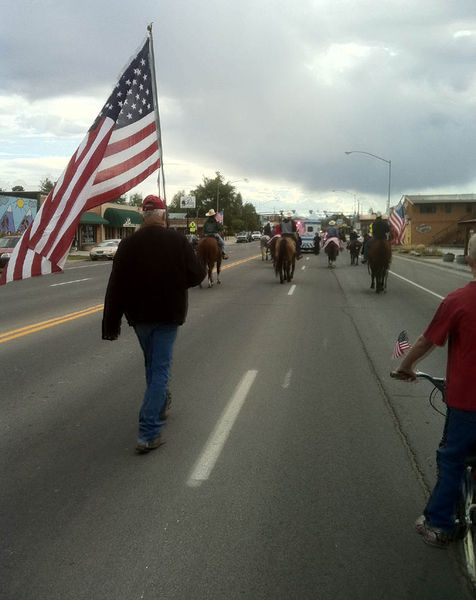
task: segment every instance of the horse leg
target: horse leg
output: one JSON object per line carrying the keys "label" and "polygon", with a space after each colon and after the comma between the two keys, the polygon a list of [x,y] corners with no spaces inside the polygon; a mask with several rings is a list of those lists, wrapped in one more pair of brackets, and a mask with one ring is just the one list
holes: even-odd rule
{"label": "horse leg", "polygon": [[220,276],[221,268],[221,260],[218,260],[217,263],[217,284],[221,284]]}
{"label": "horse leg", "polygon": [[208,286],[210,289],[213,285],[213,274],[212,276],[213,270],[213,263],[209,263],[208,266]]}

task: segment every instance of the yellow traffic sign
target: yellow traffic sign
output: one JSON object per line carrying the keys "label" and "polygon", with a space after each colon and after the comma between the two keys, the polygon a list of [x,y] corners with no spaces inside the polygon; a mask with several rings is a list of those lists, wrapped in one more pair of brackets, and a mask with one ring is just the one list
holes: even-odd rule
{"label": "yellow traffic sign", "polygon": [[196,223],[192,221],[189,225],[189,229],[191,233],[193,233],[195,232],[197,228]]}

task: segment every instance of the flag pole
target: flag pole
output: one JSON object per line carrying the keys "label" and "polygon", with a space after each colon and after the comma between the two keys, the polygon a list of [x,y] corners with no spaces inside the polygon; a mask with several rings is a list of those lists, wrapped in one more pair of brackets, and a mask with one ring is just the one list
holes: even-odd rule
{"label": "flag pole", "polygon": [[162,175],[163,200],[167,206],[165,186],[165,180],[163,158],[163,148],[161,134],[161,129],[158,102],[158,96],[156,78],[155,60],[154,53],[152,29],[153,22],[147,26],[150,41],[151,67],[155,106],[155,116],[156,120],[159,144],[160,160],[160,167],[157,180],[159,195],[160,197],[161,183],[160,179]]}

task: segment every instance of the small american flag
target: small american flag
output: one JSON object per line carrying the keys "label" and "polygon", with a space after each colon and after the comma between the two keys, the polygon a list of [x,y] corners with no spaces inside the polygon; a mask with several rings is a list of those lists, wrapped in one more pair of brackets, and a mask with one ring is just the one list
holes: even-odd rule
{"label": "small american flag", "polygon": [[404,355],[405,351],[411,348],[406,331],[402,331],[399,335],[395,346],[392,355],[392,359],[398,358]]}
{"label": "small american flag", "polygon": [[155,113],[156,103],[151,67],[151,44],[148,38],[145,43],[123,72],[115,88],[64,171],[12,253],[11,257],[0,278],[0,285],[16,280],[49,273],[62,271],[82,213],[87,210],[117,198],[134,187],[160,167],[159,139]]}
{"label": "small american flag", "polygon": [[222,209],[221,211],[216,214],[216,221],[219,223],[223,224],[224,213]]}

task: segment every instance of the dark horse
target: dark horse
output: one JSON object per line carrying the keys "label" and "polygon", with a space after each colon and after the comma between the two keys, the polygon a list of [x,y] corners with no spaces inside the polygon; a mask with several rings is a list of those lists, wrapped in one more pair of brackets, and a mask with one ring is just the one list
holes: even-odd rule
{"label": "dark horse", "polygon": [[339,252],[339,245],[332,240],[331,240],[325,244],[324,250],[328,258],[328,268],[335,268],[335,262]]}
{"label": "dark horse", "polygon": [[351,262],[351,266],[355,265],[358,266],[359,262],[359,254],[361,250],[362,244],[359,240],[353,240],[348,243],[347,248],[349,249],[350,253]]}
{"label": "dark horse", "polygon": [[374,239],[371,244],[368,254],[368,268],[371,275],[371,289],[375,288],[377,293],[386,291],[388,271],[391,260],[391,247],[390,242],[384,239]]}
{"label": "dark horse", "polygon": [[274,263],[276,276],[279,274],[281,285],[286,280],[291,283],[295,270],[296,252],[296,246],[293,240],[289,237],[282,237],[277,239],[274,255]]}
{"label": "dark horse", "polygon": [[222,253],[218,240],[214,237],[206,237],[199,240],[197,250],[197,254],[204,267],[207,269],[208,279],[208,286],[209,288],[213,286],[213,270],[216,263],[217,279],[217,284],[221,283],[219,276],[220,276]]}

